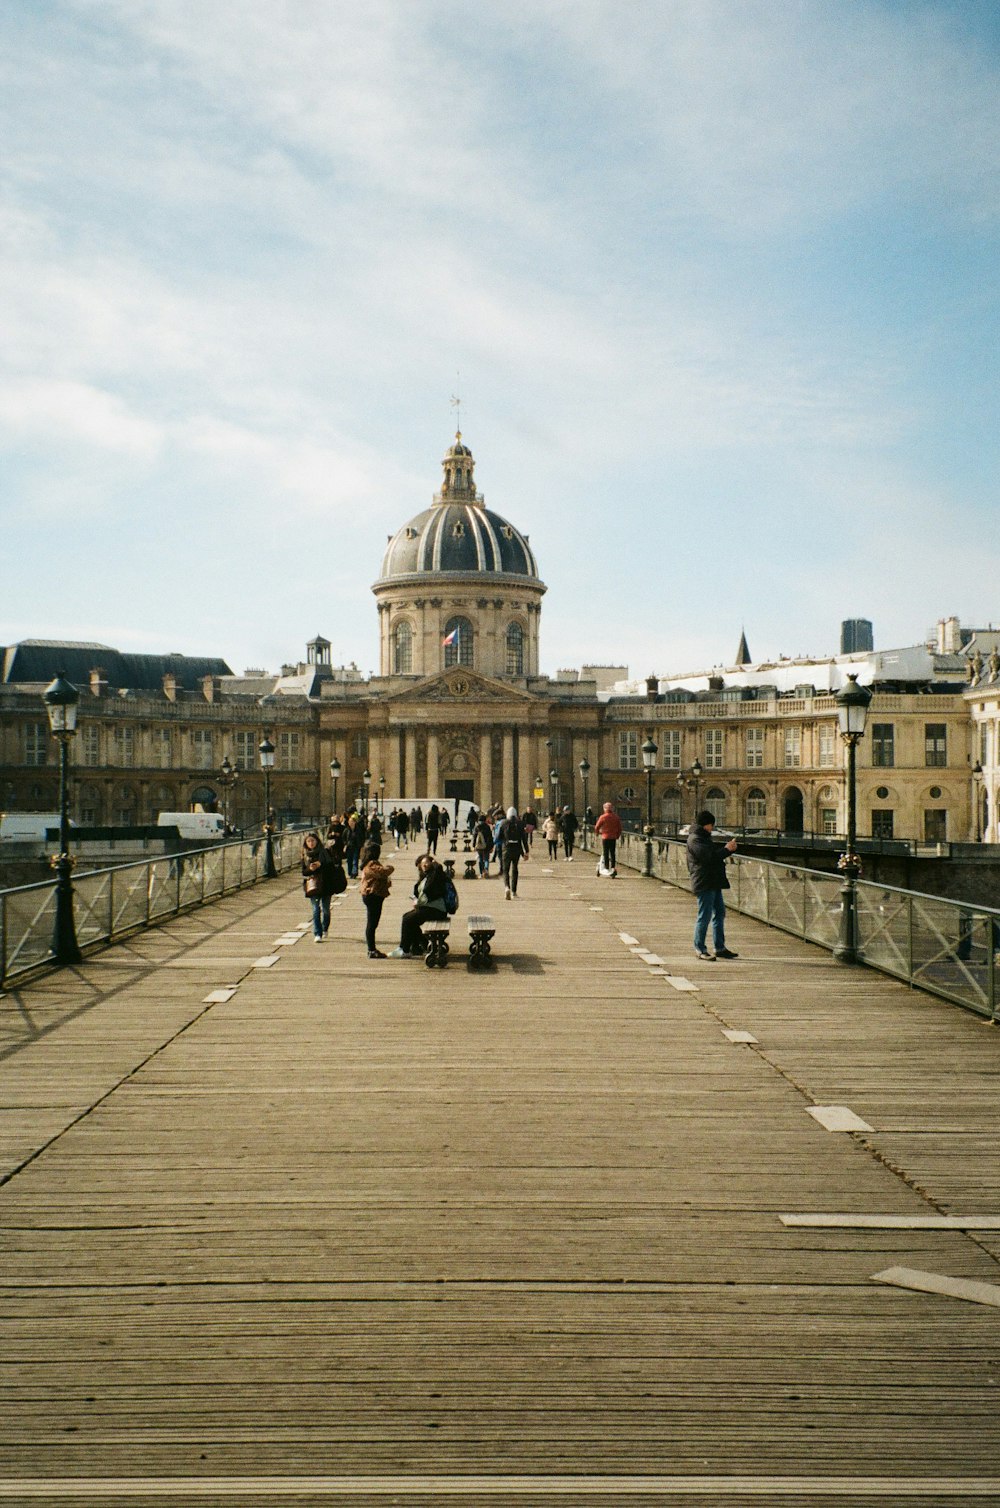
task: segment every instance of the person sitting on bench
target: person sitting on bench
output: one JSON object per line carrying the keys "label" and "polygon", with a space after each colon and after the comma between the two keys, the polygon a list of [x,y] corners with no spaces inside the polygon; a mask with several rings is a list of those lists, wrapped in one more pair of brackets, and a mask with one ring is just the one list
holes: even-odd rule
{"label": "person sitting on bench", "polygon": [[448,921],[444,868],[428,853],[424,853],[416,862],[418,877],[413,892],[416,905],[401,918],[400,945],[389,954],[391,958],[422,957],[424,950],[424,940],[421,928],[424,921]]}

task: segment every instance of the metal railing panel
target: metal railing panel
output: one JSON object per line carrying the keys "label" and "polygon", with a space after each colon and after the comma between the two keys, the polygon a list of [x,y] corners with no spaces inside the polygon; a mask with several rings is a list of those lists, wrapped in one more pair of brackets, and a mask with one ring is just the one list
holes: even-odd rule
{"label": "metal railing panel", "polygon": [[738,899],[733,902],[733,909],[739,909],[742,913],[766,922],[769,918],[768,909],[768,892],[767,861],[755,860],[745,860],[739,866],[739,888]]}
{"label": "metal railing panel", "polygon": [[911,974],[910,951],[911,925],[908,893],[880,887],[867,882],[859,882],[856,888],[856,916],[859,953],[864,962],[896,977],[909,981]]}
{"label": "metal railing panel", "polygon": [[944,996],[984,1016],[990,1016],[988,950],[992,945],[992,925],[986,916],[950,902],[915,894],[911,901],[913,917],[912,936],[912,983],[916,986]]}
{"label": "metal railing panel", "polygon": [[171,857],[152,861],[147,867],[148,916],[152,923],[172,914],[176,908],[177,882],[177,861]]}
{"label": "metal railing panel", "polygon": [[224,893],[225,887],[224,849],[206,850],[203,856],[203,892],[205,900],[217,898]]}
{"label": "metal railing panel", "polygon": [[800,936],[805,936],[805,906],[804,887],[801,872],[794,869],[770,872],[768,890],[768,924]]}
{"label": "metal railing panel", "polygon": [[178,885],[177,904],[179,910],[196,904],[200,904],[203,898],[203,857],[201,853],[194,852],[178,856]]}

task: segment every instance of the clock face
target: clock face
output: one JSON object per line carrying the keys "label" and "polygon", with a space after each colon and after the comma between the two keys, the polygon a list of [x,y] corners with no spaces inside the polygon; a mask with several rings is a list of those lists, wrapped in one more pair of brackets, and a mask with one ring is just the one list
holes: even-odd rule
{"label": "clock face", "polygon": [[470,688],[470,684],[468,680],[464,678],[454,678],[449,683],[449,688],[452,694],[458,697],[463,697],[469,694]]}

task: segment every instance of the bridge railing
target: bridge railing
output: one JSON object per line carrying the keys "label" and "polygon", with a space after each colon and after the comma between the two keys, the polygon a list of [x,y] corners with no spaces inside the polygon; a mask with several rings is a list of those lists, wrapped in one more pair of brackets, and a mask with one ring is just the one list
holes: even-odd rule
{"label": "bridge railing", "polygon": [[[80,948],[108,942],[260,881],[264,876],[266,844],[263,836],[76,874],[73,880],[75,930]],[[55,880],[0,891],[0,984],[6,984],[53,961],[53,939],[55,923]],[[299,860],[302,832],[284,832],[272,838],[275,867],[280,872],[296,866]]]}
{"label": "bridge railing", "polygon": [[[1000,910],[861,880],[856,884],[856,924],[860,962],[962,1006],[994,1022],[1000,1018]],[[837,945],[841,934],[844,881],[843,876],[736,853],[728,863],[731,888],[726,894],[726,907],[831,950]],[[652,846],[652,872],[658,879],[689,890],[685,843],[655,837]],[[638,834],[624,833],[618,847],[619,862],[642,873],[646,867],[646,840]]]}

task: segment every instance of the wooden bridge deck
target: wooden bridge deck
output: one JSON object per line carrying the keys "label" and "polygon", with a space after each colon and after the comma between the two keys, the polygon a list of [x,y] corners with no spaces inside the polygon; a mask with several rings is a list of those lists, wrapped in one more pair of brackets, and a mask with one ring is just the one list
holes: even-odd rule
{"label": "wooden bridge deck", "polygon": [[[505,904],[497,880],[464,884],[448,970],[366,957],[359,897],[344,896],[326,944],[272,945],[307,917],[300,889],[286,878],[215,904],[0,999],[0,1221],[3,1243],[0,1367],[0,1503],[659,1504],[1000,1502],[1000,1229],[814,1228],[783,1224],[779,1215],[825,1212],[874,1217],[1000,1216],[1000,1032],[955,1009],[739,916],[729,920],[739,962],[698,964],[691,951],[691,897],[634,875],[607,882],[582,855],[575,865],[527,865],[518,901]],[[496,915],[495,970],[474,974],[462,964],[466,911]],[[895,1267],[979,1283],[975,1301],[872,1281]],[[848,1106],[871,1130],[826,1131],[809,1107]],[[380,941],[395,943],[402,893],[387,903]],[[397,860],[407,891],[413,851]]]}

